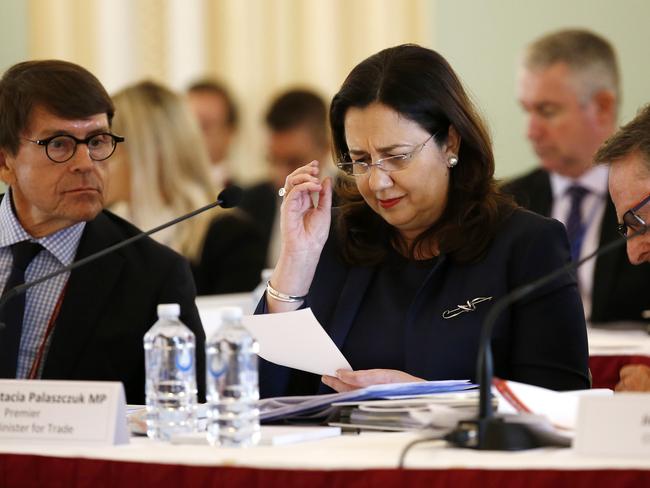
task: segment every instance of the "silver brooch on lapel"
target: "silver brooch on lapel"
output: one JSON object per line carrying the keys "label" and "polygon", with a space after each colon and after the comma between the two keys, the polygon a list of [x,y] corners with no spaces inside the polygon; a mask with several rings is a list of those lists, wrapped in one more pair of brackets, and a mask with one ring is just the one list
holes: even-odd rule
{"label": "silver brooch on lapel", "polygon": [[467,300],[466,304],[460,304],[454,309],[449,310],[445,310],[442,315],[443,319],[450,319],[459,315],[466,312],[472,312],[476,310],[476,305],[483,302],[487,301],[492,300],[493,297],[478,297],[471,300]]}

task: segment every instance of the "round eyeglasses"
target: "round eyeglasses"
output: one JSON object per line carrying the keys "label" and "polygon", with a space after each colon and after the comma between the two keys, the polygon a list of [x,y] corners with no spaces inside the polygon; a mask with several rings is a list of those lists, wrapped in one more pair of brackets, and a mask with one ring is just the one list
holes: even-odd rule
{"label": "round eyeglasses", "polygon": [[423,142],[414,147],[413,150],[407,153],[395,155],[380,159],[373,163],[370,159],[366,160],[363,159],[353,160],[349,154],[345,154],[337,163],[336,166],[350,176],[362,176],[368,174],[370,168],[374,166],[379,168],[386,172],[398,171],[406,168],[408,164],[415,155],[421,151],[424,147],[436,134],[432,134]]}
{"label": "round eyeglasses", "polygon": [[43,139],[35,140],[24,138],[25,140],[44,147],[48,158],[55,163],[64,163],[71,159],[75,153],[79,144],[85,144],[88,149],[88,155],[94,161],[102,161],[107,159],[113,154],[118,143],[125,141],[124,137],[109,133],[100,133],[89,136],[84,139],[79,139],[71,135],[56,135]]}

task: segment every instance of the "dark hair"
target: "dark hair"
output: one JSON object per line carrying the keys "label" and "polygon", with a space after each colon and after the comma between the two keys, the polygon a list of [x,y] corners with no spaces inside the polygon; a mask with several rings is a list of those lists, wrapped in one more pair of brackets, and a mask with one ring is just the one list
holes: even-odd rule
{"label": "dark hair", "polygon": [[614,134],[604,142],[595,155],[594,160],[599,163],[614,163],[634,152],[639,151],[644,161],[647,170],[650,171],[650,104],[640,109],[634,119],[623,126]]}
{"label": "dark hair", "polygon": [[[451,67],[442,56],[431,50],[416,45],[408,44],[383,50],[358,64],[347,77],[340,90],[333,98],[330,114],[335,159],[340,159],[348,150],[345,135],[344,122],[346,113],[350,107],[362,108],[374,103],[381,103],[418,124],[432,135],[439,146],[446,142],[450,125],[455,128],[461,139],[458,155],[458,165],[450,170],[449,193],[446,206],[440,218],[417,238],[408,252],[413,260],[417,251],[432,251],[435,244],[440,252],[448,254],[458,262],[476,261],[484,255],[501,222],[511,214],[515,206],[510,198],[499,193],[494,178],[494,160],[488,131]],[[337,195],[341,206],[338,228],[346,261],[357,264],[374,264],[383,260],[391,243],[401,241],[397,232],[365,203],[354,182],[347,178],[340,178],[336,186]]]}
{"label": "dark hair", "polygon": [[114,113],[114,108],[111,99],[102,85],[94,75],[81,66],[61,60],[44,60],[18,63],[7,70],[0,80],[0,146],[14,155],[19,149],[21,133],[26,129],[33,109],[37,106],[41,106],[61,118],[70,119],[86,118],[99,113],[106,113],[110,126]]}
{"label": "dark hair", "polygon": [[222,98],[226,105],[227,113],[227,117],[226,121],[229,127],[233,129],[237,129],[239,122],[239,115],[236,103],[230,92],[225,85],[211,78],[206,78],[194,82],[188,87],[187,92],[190,93],[208,93]]}
{"label": "dark hair", "polygon": [[327,130],[327,109],[325,101],[316,93],[307,89],[292,89],[281,94],[272,102],[267,112],[265,119],[267,126],[273,131],[279,132],[293,129],[302,126],[308,127],[318,142],[324,145],[328,143]]}

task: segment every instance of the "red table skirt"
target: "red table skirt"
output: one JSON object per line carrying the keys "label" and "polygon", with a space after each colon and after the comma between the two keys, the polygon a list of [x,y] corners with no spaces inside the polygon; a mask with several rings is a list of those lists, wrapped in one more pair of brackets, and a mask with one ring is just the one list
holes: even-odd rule
{"label": "red table skirt", "polygon": [[168,465],[26,455],[0,455],[0,488],[40,488],[55,487],[59,488],[160,487],[199,487],[203,488],[250,487],[321,487],[325,488],[346,487],[391,487],[420,486],[429,488],[442,487],[530,487],[567,486],[572,488],[623,487],[650,486],[650,470],[508,470],[460,469],[410,470],[390,469],[352,470],[296,470]]}
{"label": "red table skirt", "polygon": [[590,356],[589,363],[593,381],[592,388],[608,388],[613,389],[619,380],[619,372],[622,367],[628,364],[644,364],[650,366],[650,357],[646,356]]}

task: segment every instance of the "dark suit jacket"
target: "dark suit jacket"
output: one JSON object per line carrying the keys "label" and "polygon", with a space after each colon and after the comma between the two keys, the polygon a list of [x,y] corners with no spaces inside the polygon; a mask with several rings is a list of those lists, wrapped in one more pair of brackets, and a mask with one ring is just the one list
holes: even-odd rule
{"label": "dark suit jacket", "polygon": [[[597,258],[594,271],[592,298],[591,322],[626,321],[624,320],[640,321],[642,311],[650,308],[650,264],[646,263],[638,266],[630,265],[624,245],[619,248]],[[545,170],[537,169],[504,185],[502,190],[513,195],[520,205],[544,216],[550,216],[553,200],[549,174]],[[615,208],[608,194],[608,196],[602,222],[599,247],[618,238],[616,228],[617,220]]]}
{"label": "dark suit jacket", "polygon": [[[181,319],[196,335],[196,359],[199,396],[204,397],[204,350],[205,336],[194,301],[195,289],[188,262],[170,249],[146,237],[132,244],[98,259],[73,271],[70,276],[62,305],[53,333],[50,347],[44,365],[42,379],[91,380],[121,381],[124,385],[127,403],[143,404],[145,399],[145,376],[143,336],[157,319],[156,308],[159,303],[180,303]],[[103,211],[93,220],[86,224],[75,259],[80,259],[139,233],[138,229],[122,219],[107,211]]]}
{"label": "dark suit jacket", "polygon": [[237,210],[232,210],[215,218],[208,229],[204,242],[199,262],[192,267],[198,294],[203,295],[243,292],[252,291],[260,282],[261,271],[265,266],[266,247],[263,242],[261,232],[248,214]]}
{"label": "dark suit jacket", "polygon": [[[486,314],[495,301],[514,288],[527,283],[570,261],[568,244],[564,227],[559,222],[519,209],[502,226],[481,262],[473,264],[457,264],[449,256],[441,255],[404,314],[404,354],[407,373],[430,380],[455,379],[474,379],[480,332]],[[495,374],[500,377],[560,390],[588,388],[588,354],[585,321],[574,277],[567,274],[505,310],[496,323],[492,341]],[[365,347],[365,343],[347,344],[346,340],[366,291],[374,275],[374,267],[348,266],[340,259],[335,235],[331,234],[322,253],[306,303],[339,348]],[[320,390],[319,377],[262,361],[260,365],[260,388],[262,396],[313,394]],[[453,318],[443,319],[442,313],[477,297],[493,297],[475,306],[475,311],[463,313]],[[366,341],[382,341],[382,316],[373,319],[377,333]],[[258,313],[263,313],[266,305],[265,296],[258,307]],[[381,358],[377,358],[377,367],[381,369]]]}
{"label": "dark suit jacket", "polygon": [[260,243],[262,248],[264,262],[266,262],[277,206],[281,204],[281,200],[274,188],[271,182],[262,182],[246,189],[239,207],[250,215],[254,221],[261,235],[261,239]]}

